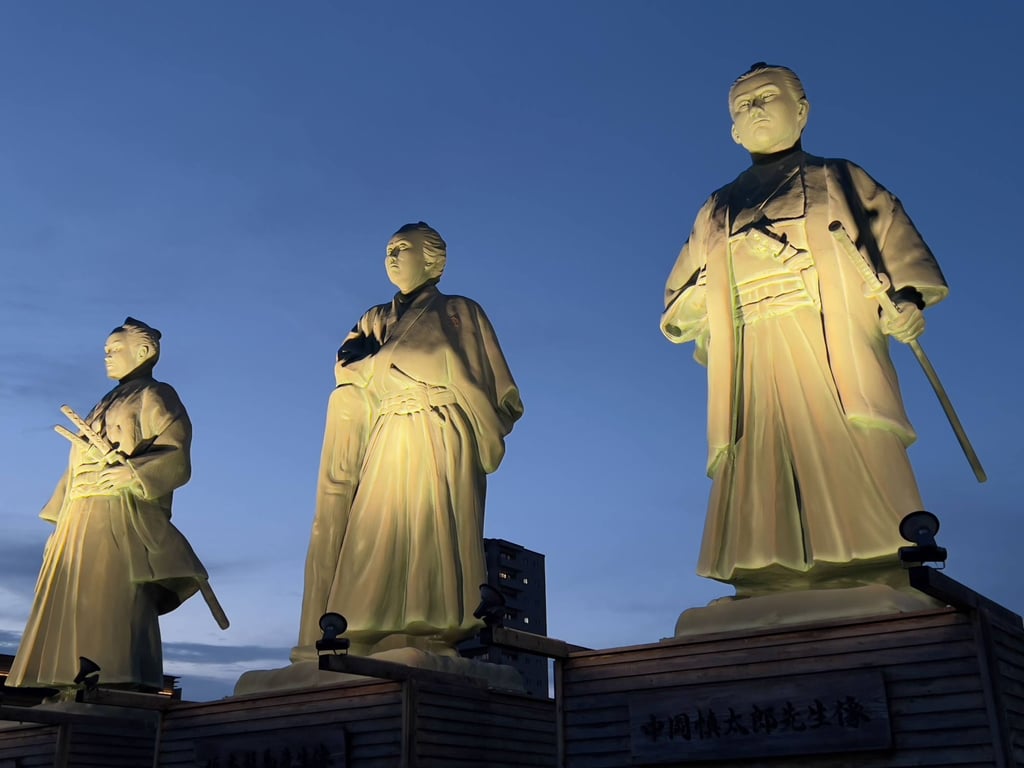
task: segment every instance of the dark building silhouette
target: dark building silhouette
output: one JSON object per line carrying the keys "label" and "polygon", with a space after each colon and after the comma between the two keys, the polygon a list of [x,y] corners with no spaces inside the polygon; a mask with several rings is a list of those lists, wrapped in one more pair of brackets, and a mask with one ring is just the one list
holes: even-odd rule
{"label": "dark building silhouette", "polygon": [[[484,545],[488,582],[501,591],[507,601],[504,620],[505,627],[541,635],[547,634],[546,604],[545,556],[503,539],[485,539]],[[466,657],[512,666],[521,673],[527,693],[533,696],[546,698],[549,694],[548,658],[520,652],[486,647],[474,638],[460,645],[460,653]]]}

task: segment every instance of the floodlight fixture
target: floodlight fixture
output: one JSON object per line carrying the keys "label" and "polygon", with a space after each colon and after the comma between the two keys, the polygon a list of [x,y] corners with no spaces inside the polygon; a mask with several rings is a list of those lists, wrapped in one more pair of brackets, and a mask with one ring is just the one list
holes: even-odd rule
{"label": "floodlight fixture", "polygon": [[323,634],[322,639],[315,642],[317,652],[332,652],[347,651],[350,646],[350,640],[340,637],[347,629],[348,623],[344,616],[335,612],[329,612],[322,615],[319,621],[319,626]]}
{"label": "floodlight fixture", "polygon": [[91,690],[97,687],[99,680],[100,666],[89,658],[80,655],[79,660],[79,669],[73,681],[76,685],[81,685],[85,688]]}
{"label": "floodlight fixture", "polygon": [[506,601],[505,597],[499,590],[487,583],[483,583],[479,586],[481,601],[473,613],[474,618],[483,620],[488,628],[502,626],[505,614]]}
{"label": "floodlight fixture", "polygon": [[940,527],[939,519],[932,513],[921,510],[906,515],[899,524],[899,532],[904,539],[913,543],[913,546],[899,548],[898,555],[901,562],[906,565],[913,565],[932,562],[944,565],[948,554],[946,549],[937,545],[934,537]]}

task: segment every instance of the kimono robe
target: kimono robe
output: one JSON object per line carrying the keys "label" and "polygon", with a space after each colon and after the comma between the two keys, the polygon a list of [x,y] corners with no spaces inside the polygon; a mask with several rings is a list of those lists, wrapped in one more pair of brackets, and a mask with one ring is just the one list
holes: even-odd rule
{"label": "kimono robe", "polygon": [[8,686],[72,686],[82,655],[99,664],[101,683],[163,688],[162,657],[158,616],[174,609],[195,592],[208,575],[184,537],[170,522],[173,489],[185,484],[190,476],[191,422],[174,389],[145,375],[122,381],[95,406],[85,421],[128,457],[143,491],[103,491],[81,473],[98,468],[85,440],[72,446],[67,470],[40,516],[56,525],[46,545],[30,616],[8,679]]}
{"label": "kimono robe", "polygon": [[915,436],[906,416],[875,299],[864,297],[862,280],[827,229],[831,221],[839,220],[877,272],[887,274],[894,290],[913,288],[927,306],[945,298],[948,289],[936,262],[897,199],[853,163],[810,156],[797,149],[768,168],[752,168],[707,200],[668,280],[661,329],[672,342],[696,341],[695,357],[708,367],[708,472],[713,482],[698,568],[700,575],[736,583],[825,574],[835,564],[895,562],[900,518],[922,506],[905,450]]}
{"label": "kimono robe", "polygon": [[398,306],[404,297],[370,309],[352,330],[339,353],[338,385],[329,402],[315,516],[307,560],[299,646],[293,654],[295,660],[320,637],[318,618],[327,611],[340,612],[349,621],[346,636],[366,650],[389,635],[410,635],[433,638],[449,646],[473,634],[482,625],[472,617],[486,573],[482,546],[486,474],[495,471],[504,456],[504,438],[523,411],[519,393],[483,308],[467,298],[443,295],[430,283],[413,294],[406,307]]}

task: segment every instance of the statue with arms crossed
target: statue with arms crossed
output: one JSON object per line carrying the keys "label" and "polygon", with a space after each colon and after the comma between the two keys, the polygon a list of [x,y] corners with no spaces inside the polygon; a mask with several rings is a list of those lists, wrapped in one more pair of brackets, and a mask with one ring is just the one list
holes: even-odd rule
{"label": "statue with arms crossed", "polygon": [[363,656],[409,649],[439,656],[457,656],[453,646],[483,626],[473,615],[486,574],[482,542],[486,475],[496,469],[504,456],[504,439],[523,412],[519,393],[488,318],[477,303],[465,297],[445,295],[436,288],[446,265],[446,244],[437,231],[421,221],[398,229],[387,244],[385,261],[388,277],[399,290],[392,301],[368,309],[343,342],[335,366],[336,387],[329,400],[316,508],[306,565],[299,642],[291,657],[296,662],[316,657],[312,647],[321,634],[319,618],[328,611],[346,616],[352,653]]}

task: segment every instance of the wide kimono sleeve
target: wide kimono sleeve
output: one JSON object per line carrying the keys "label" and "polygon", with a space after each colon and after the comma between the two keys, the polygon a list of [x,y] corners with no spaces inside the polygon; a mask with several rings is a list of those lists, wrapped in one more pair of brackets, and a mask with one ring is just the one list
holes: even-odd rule
{"label": "wide kimono sleeve", "polygon": [[[850,193],[854,198],[850,202],[854,219],[865,219],[875,242],[858,237],[860,244],[868,251],[876,265],[889,276],[894,291],[912,287],[920,293],[926,305],[931,306],[948,296],[947,284],[934,256],[907,214],[898,198],[876,181],[863,169],[850,161],[832,161],[845,164],[852,189]],[[857,221],[858,230],[863,222]]]}
{"label": "wide kimono sleeve", "polygon": [[[141,499],[154,501],[170,495],[172,491],[188,482],[191,474],[190,448],[192,433],[192,426],[186,411],[174,389],[166,384],[158,383],[144,390],[138,417],[140,437],[129,453],[128,463],[133,469],[142,487]],[[169,517],[170,507],[168,503],[167,508]]]}
{"label": "wide kimono sleeve", "polygon": [[702,365],[707,365],[707,352],[710,335],[707,307],[707,289],[708,231],[712,211],[717,205],[717,193],[707,201],[699,212],[690,235],[680,252],[667,281],[665,291],[665,306],[660,325],[663,334],[673,343],[695,342],[694,358]]}
{"label": "wide kimono sleeve", "polygon": [[58,482],[54,492],[49,500],[40,513],[39,517],[49,522],[56,523],[66,498],[67,492],[68,481],[70,470],[66,470],[62,475]]}
{"label": "wide kimono sleeve", "polygon": [[446,308],[454,350],[453,387],[459,394],[473,424],[478,446],[481,465],[484,471],[490,473],[497,469],[504,455],[505,448],[504,439],[524,411],[519,391],[501,349],[494,329],[482,308],[471,300],[460,297],[449,297]]}
{"label": "wide kimono sleeve", "polygon": [[366,387],[371,377],[372,358],[381,348],[384,335],[385,319],[388,313],[389,305],[377,305],[366,311],[346,337],[338,351],[335,375],[337,385],[351,384],[361,387]]}

